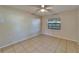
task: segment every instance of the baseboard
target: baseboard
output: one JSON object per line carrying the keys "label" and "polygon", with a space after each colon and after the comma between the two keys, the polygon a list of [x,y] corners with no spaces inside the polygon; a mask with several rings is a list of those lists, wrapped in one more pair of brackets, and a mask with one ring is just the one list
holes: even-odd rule
{"label": "baseboard", "polygon": [[28,37],[26,37],[17,41],[13,42],[1,47],[0,48],[1,49],[9,46],[15,44],[23,41],[34,37],[40,35],[40,33],[36,33]]}
{"label": "baseboard", "polygon": [[48,35],[54,37],[61,39],[70,40],[75,42],[78,43],[76,40],[71,40],[70,38],[58,36],[47,33],[43,33],[41,34]]}

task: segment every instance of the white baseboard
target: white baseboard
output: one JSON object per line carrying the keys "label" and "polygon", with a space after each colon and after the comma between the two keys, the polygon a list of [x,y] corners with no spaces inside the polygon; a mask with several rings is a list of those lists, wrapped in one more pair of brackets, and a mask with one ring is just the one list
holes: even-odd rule
{"label": "white baseboard", "polygon": [[0,49],[7,47],[14,44],[18,43],[23,41],[34,37],[40,35],[39,31],[38,33],[36,33],[28,37],[26,37],[17,41],[12,42],[4,46],[0,47]]}
{"label": "white baseboard", "polygon": [[48,35],[54,37],[61,39],[69,40],[79,43],[75,40],[71,40],[70,38],[64,37],[59,36],[50,34],[48,33],[43,33],[41,34]]}

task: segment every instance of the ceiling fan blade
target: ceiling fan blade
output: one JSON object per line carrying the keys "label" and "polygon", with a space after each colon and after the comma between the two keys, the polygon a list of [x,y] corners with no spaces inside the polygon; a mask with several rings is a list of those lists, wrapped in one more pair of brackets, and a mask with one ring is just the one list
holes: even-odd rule
{"label": "ceiling fan blade", "polygon": [[49,9],[45,9],[50,13],[54,12],[54,10]]}
{"label": "ceiling fan blade", "polygon": [[55,9],[52,7],[46,7],[46,9]]}

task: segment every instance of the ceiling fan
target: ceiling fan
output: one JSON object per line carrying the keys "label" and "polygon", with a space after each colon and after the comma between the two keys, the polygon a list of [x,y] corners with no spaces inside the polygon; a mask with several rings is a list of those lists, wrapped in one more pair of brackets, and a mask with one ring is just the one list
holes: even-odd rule
{"label": "ceiling fan", "polygon": [[37,11],[43,13],[48,12],[52,12],[53,10],[52,11],[53,7],[52,6],[46,5],[41,5]]}

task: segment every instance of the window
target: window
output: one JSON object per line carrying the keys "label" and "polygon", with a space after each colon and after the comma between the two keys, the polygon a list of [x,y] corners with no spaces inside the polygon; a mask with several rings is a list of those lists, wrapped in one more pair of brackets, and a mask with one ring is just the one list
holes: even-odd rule
{"label": "window", "polygon": [[61,29],[61,25],[60,18],[51,18],[53,19],[49,19],[48,22],[48,29],[60,30]]}

